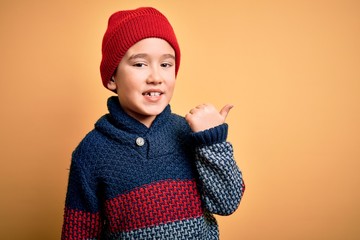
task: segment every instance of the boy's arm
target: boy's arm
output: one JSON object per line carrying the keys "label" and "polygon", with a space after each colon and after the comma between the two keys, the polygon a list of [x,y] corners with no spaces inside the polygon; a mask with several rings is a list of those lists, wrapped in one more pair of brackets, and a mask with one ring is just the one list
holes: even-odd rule
{"label": "boy's arm", "polygon": [[99,239],[101,234],[102,222],[98,208],[98,201],[96,197],[96,191],[90,175],[78,162],[73,159],[70,169],[69,179],[64,214],[64,218],[61,237],[62,240]]}
{"label": "boy's arm", "polygon": [[237,209],[243,194],[245,187],[241,173],[234,159],[232,144],[226,142],[228,126],[224,122],[226,117],[232,106],[227,104],[219,113],[212,105],[201,105],[190,111],[186,118],[193,131],[192,136],[197,145],[195,154],[196,160],[196,164],[199,175],[201,196],[207,210],[212,213],[222,215],[228,215],[232,213]]}

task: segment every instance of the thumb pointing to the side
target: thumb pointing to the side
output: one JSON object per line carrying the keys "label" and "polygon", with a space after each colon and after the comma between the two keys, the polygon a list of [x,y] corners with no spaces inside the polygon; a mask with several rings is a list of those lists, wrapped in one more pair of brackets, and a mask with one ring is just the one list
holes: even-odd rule
{"label": "thumb pointing to the side", "polygon": [[226,104],[220,111],[220,114],[224,119],[225,120],[229,112],[234,106],[230,104]]}

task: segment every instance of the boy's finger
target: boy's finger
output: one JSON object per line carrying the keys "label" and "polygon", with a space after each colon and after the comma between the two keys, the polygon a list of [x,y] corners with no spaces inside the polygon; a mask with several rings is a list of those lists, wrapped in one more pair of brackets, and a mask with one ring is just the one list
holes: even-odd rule
{"label": "boy's finger", "polygon": [[232,104],[228,104],[224,106],[220,111],[220,115],[224,117],[224,119],[226,118],[229,112],[234,106]]}

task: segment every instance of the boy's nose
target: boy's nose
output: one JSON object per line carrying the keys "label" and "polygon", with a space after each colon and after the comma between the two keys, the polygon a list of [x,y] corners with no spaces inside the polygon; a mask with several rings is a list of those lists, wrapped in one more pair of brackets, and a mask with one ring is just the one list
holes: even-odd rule
{"label": "boy's nose", "polygon": [[150,84],[161,84],[163,80],[162,79],[161,74],[160,74],[158,69],[154,68],[153,70],[152,68],[147,79],[147,83]]}

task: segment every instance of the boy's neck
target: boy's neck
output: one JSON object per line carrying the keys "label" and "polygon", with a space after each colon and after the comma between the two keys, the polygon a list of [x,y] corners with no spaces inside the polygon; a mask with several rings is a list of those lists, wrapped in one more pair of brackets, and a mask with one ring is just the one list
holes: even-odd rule
{"label": "boy's neck", "polygon": [[149,117],[139,118],[133,117],[140,122],[148,128],[150,128],[152,124],[156,117],[157,116],[153,116]]}
{"label": "boy's neck", "polygon": [[148,128],[150,128],[152,124],[156,117],[157,116],[148,116],[139,114],[132,112],[127,111],[125,110],[126,113],[130,116],[138,121],[144,125]]}

